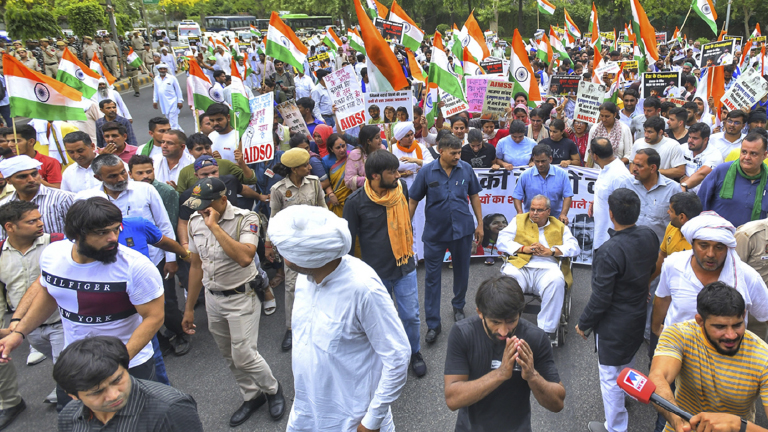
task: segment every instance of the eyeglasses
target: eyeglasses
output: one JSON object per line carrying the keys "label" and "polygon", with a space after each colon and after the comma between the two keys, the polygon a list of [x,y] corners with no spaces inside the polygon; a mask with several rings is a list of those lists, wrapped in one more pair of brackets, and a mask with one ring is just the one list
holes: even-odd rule
{"label": "eyeglasses", "polygon": [[741,125],[742,123],[741,121],[737,121],[729,119],[727,121],[726,119],[726,124],[731,125]]}

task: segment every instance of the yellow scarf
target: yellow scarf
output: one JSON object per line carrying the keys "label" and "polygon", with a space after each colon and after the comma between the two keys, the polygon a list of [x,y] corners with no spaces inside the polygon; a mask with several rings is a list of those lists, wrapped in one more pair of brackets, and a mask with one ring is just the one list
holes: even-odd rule
{"label": "yellow scarf", "polygon": [[397,148],[406,153],[416,152],[417,159],[423,160],[423,157],[421,149],[417,141],[415,140],[414,140],[410,148],[408,148],[401,146],[399,140],[397,143]]}
{"label": "yellow scarf", "polygon": [[376,204],[381,205],[386,207],[388,232],[393,253],[399,267],[407,263],[409,258],[413,255],[413,237],[408,204],[402,191],[402,183],[398,180],[396,189],[388,189],[384,196],[380,196],[372,189],[367,179],[364,184],[364,189],[369,199]]}

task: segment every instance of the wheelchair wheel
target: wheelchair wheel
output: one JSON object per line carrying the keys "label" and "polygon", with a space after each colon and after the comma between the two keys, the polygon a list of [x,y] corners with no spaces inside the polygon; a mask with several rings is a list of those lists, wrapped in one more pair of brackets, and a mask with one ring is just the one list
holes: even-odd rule
{"label": "wheelchair wheel", "polygon": [[557,330],[557,347],[561,347],[565,345],[565,340],[566,328],[567,324],[560,324]]}
{"label": "wheelchair wheel", "polygon": [[571,308],[572,299],[571,298],[571,289],[567,289],[565,295],[562,315],[563,315],[564,320],[565,324],[567,324],[570,318]]}

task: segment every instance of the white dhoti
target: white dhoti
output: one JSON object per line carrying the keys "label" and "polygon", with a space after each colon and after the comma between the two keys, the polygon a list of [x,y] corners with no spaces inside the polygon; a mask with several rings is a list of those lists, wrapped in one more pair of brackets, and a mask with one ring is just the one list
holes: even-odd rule
{"label": "white dhoti", "polygon": [[502,273],[516,279],[524,293],[537,294],[541,299],[541,310],[537,317],[538,327],[549,333],[555,333],[558,327],[563,306],[565,290],[565,279],[558,267],[544,268],[533,268],[526,266],[520,269],[506,262],[501,269]]}
{"label": "white dhoti", "polygon": [[[599,372],[601,391],[606,419],[604,425],[609,432],[626,432],[628,429],[628,414],[625,405],[625,392],[617,385],[617,379],[622,370],[628,367],[632,368],[636,359],[633,358],[631,362],[625,365],[617,366],[608,366],[599,364]],[[600,343],[596,334],[596,344]]]}

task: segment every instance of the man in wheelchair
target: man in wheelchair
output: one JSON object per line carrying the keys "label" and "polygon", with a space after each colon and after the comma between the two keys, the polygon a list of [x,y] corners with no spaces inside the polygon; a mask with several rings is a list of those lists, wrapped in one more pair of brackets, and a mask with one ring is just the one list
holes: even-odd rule
{"label": "man in wheelchair", "polygon": [[538,326],[547,333],[553,345],[557,345],[557,332],[565,294],[565,288],[571,286],[573,281],[568,258],[577,256],[580,252],[578,243],[568,227],[550,214],[550,199],[542,195],[537,195],[532,199],[529,212],[517,215],[514,221],[498,234],[497,249],[506,255],[506,263],[501,267],[501,272],[516,279],[524,292],[538,295],[541,299],[541,310],[537,318]]}

